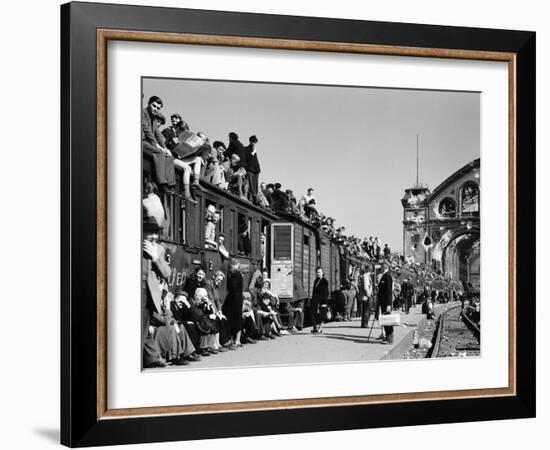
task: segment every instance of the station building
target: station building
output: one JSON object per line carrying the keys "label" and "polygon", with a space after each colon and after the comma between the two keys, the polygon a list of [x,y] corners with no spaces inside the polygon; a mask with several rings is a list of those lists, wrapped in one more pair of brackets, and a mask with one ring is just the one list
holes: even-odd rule
{"label": "station building", "polygon": [[427,264],[447,277],[472,283],[474,287],[479,288],[480,264],[480,159],[478,158],[463,167],[451,175],[432,191],[427,186],[419,184],[406,190],[401,202],[403,207],[403,255],[414,257],[415,261]]}

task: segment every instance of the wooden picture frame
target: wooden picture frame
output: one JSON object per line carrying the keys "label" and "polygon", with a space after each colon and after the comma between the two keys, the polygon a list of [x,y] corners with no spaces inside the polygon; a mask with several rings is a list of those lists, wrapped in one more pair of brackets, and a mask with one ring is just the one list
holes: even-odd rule
{"label": "wooden picture frame", "polygon": [[[321,431],[423,424],[535,417],[535,33],[530,32],[271,15],[86,3],[69,3],[61,7],[61,140],[62,144],[61,161],[61,274],[62,309],[61,314],[61,442],[68,446],[86,446]],[[106,331],[107,215],[106,180],[107,128],[106,105],[106,45],[109,40],[117,40],[353,53],[505,61],[509,68],[509,242],[509,387],[496,389],[302,399],[116,410],[108,409],[106,399]]]}

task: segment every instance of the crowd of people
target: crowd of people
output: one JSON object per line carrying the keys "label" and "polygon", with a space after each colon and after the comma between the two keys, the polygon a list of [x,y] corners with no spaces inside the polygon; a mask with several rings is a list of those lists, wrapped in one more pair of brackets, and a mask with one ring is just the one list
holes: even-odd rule
{"label": "crowd of people", "polygon": [[[430,288],[432,281],[443,278],[427,266],[393,252],[375,236],[361,238],[346,235],[344,226],[337,227],[333,218],[318,211],[312,187],[298,201],[291,189],[283,190],[281,183],[258,183],[261,170],[257,152],[258,136],[250,136],[248,145],[244,146],[235,132],[228,133],[228,146],[217,140],[210,144],[210,139],[202,132],[193,132],[178,112],[171,115],[171,126],[163,127],[167,121],[161,112],[164,103],[158,96],[152,96],[142,114],[142,151],[152,157],[152,179],[144,182],[143,203],[143,248],[142,281],[143,367],[163,367],[168,364],[185,365],[220,352],[235,351],[242,346],[300,331],[304,325],[305,302],[288,303],[280,301],[272,290],[268,270],[256,270],[248,286],[244,286],[238,260],[231,257],[225,247],[223,234],[215,234],[220,215],[213,205],[208,205],[205,230],[205,246],[217,250],[230,263],[227,275],[219,270],[207,281],[205,268],[200,267],[175,291],[171,291],[167,282],[170,272],[163,247],[158,241],[165,219],[161,198],[164,193],[173,192],[176,185],[175,168],[183,170],[183,196],[195,205],[192,189],[204,190],[200,183],[201,179],[221,189],[226,189],[244,200],[274,212],[290,214],[323,230],[347,253],[362,257],[368,263],[366,271],[350,273],[349,279],[336,291],[331,294],[321,266],[317,268],[309,308],[312,333],[321,333],[323,322],[330,319],[329,299],[334,299],[336,320],[350,320],[355,315],[361,317],[361,326],[366,327],[372,314],[375,320],[399,307],[407,311],[419,298],[430,312],[430,302],[447,301],[448,290]],[[243,223],[239,228],[238,254],[248,254],[250,245],[250,229]],[[392,327],[383,327],[382,342],[392,342]],[[227,292],[223,299],[220,292]]]}
{"label": "crowd of people", "polygon": [[[154,208],[144,208],[142,278],[143,368],[164,367],[169,364],[181,366],[221,352],[234,351],[245,345],[255,344],[259,341],[275,339],[281,336],[299,332],[304,326],[304,305],[281,303],[271,287],[271,282],[267,269],[255,271],[248,286],[244,285],[239,262],[235,257],[230,259],[227,277],[222,271],[216,271],[211,279],[207,279],[205,269],[199,265],[180,287],[172,291],[167,282],[170,270],[165,258],[165,248],[158,243],[159,232],[162,228],[162,218],[154,214]],[[220,292],[227,292],[223,298]]]}
{"label": "crowd of people", "polygon": [[[236,132],[229,132],[227,145],[220,140],[211,141],[203,132],[194,132],[179,113],[173,113],[170,118],[171,124],[166,126],[166,119],[162,113],[163,101],[157,96],[151,96],[142,114],[142,150],[152,158],[152,180],[158,188],[160,194],[173,191],[176,184],[175,167],[183,170],[183,180],[182,195],[193,204],[197,203],[191,192],[195,189],[203,191],[200,180],[230,192],[242,199],[272,212],[288,214],[307,222],[323,230],[342,247],[346,253],[378,260],[382,256],[387,257],[392,252],[386,243],[383,247],[378,237],[361,238],[346,235],[344,226],[336,226],[335,219],[319,211],[313,188],[309,188],[299,200],[291,189],[283,189],[281,183],[267,183],[259,181],[261,169],[258,153],[259,138],[251,134],[245,147]],[[214,239],[210,239],[209,245],[213,247],[216,243]],[[211,214],[206,222],[212,222]]]}

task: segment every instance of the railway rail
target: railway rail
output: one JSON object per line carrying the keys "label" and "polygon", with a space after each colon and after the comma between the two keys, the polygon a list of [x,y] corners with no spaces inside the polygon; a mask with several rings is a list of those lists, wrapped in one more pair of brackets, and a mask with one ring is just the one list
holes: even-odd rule
{"label": "railway rail", "polygon": [[480,356],[480,329],[474,313],[480,314],[473,308],[469,307],[462,309],[460,304],[449,309],[441,314],[437,328],[432,349],[430,358]]}

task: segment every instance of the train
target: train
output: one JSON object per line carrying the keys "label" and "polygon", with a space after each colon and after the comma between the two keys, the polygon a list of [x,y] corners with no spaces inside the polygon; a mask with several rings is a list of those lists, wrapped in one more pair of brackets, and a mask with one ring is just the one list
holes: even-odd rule
{"label": "train", "polygon": [[[323,230],[296,216],[269,211],[200,179],[204,192],[197,189],[193,194],[197,204],[192,204],[179,194],[182,190],[182,172],[176,167],[176,185],[173,193],[167,193],[163,195],[166,218],[166,224],[158,240],[166,248],[166,257],[171,269],[171,275],[167,281],[169,289],[174,292],[185,285],[187,279],[199,266],[205,269],[207,278],[211,278],[218,269],[227,274],[229,259],[205,242],[205,230],[207,210],[212,205],[221,214],[216,227],[216,236],[223,234],[225,238],[224,245],[230,256],[239,259],[245,290],[249,285],[252,275],[257,270],[267,269],[271,279],[272,289],[281,302],[304,302],[306,309],[311,296],[317,266],[322,267],[329,285],[329,306],[334,309],[334,294],[349,277],[356,279],[367,268],[369,261],[345,251]],[[142,165],[144,180],[151,179],[152,160],[144,153]],[[239,230],[249,229],[249,243],[244,250],[239,246]]]}

